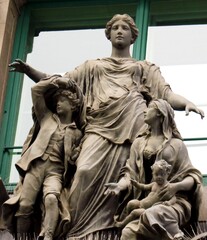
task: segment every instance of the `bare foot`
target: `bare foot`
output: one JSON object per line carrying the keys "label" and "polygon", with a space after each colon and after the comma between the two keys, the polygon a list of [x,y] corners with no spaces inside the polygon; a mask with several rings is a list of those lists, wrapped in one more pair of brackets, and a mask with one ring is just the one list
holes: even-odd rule
{"label": "bare foot", "polygon": [[123,222],[121,222],[115,221],[114,226],[115,224],[115,227],[119,228],[123,228],[124,226]]}
{"label": "bare foot", "polygon": [[114,216],[114,226],[118,228],[123,228],[124,226],[124,225],[122,221],[118,221],[119,216]]}
{"label": "bare foot", "polygon": [[175,235],[173,239],[174,240],[183,240],[184,238],[184,233],[181,231]]}

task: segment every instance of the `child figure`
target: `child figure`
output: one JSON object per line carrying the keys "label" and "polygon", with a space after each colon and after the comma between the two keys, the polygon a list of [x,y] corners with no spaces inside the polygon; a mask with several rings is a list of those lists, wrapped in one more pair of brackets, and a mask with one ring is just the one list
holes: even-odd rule
{"label": "child figure", "polygon": [[[21,158],[16,164],[18,170],[22,179],[21,183],[22,185],[18,200],[18,207],[15,215],[16,221],[16,225],[17,239],[24,239],[24,236],[29,235],[32,222],[32,218],[37,197],[41,190],[43,193],[43,200],[45,212],[43,222],[43,228],[40,234],[44,240],[52,240],[57,224],[59,216],[59,199],[63,184],[65,179],[64,179],[69,163],[74,164],[73,159],[75,151],[79,145],[82,135],[80,130],[78,130],[74,121],[74,114],[81,104],[83,97],[78,87],[74,85],[69,89],[65,88],[55,80],[44,79],[44,80],[37,83],[32,89],[32,99],[34,108],[34,112],[40,125],[40,129],[34,141],[24,153]],[[48,108],[45,99],[46,93],[49,91],[53,91],[52,97],[55,102],[56,107],[56,112],[54,113]],[[12,201],[11,197],[8,201]],[[6,205],[10,203],[6,201]]]}
{"label": "child figure", "polygon": [[[160,197],[161,197],[159,194],[164,187],[167,186],[168,182],[167,179],[170,173],[171,169],[171,165],[170,165],[164,160],[160,160],[155,162],[151,168],[152,170],[152,174],[154,182],[153,182],[149,184],[142,184],[132,179],[131,180],[132,184],[136,187],[142,190],[149,191],[151,191],[150,192],[147,197],[141,200],[139,200],[135,199],[128,202],[127,206],[127,210],[129,214],[124,220],[119,222],[115,220],[115,226],[121,228],[122,228],[132,221],[139,218],[141,214],[146,210],[144,209],[150,208],[152,205],[157,204],[161,202]],[[174,197],[170,199],[166,199],[166,201],[162,201],[162,204],[168,205],[172,205],[176,202],[176,198],[174,195]]]}

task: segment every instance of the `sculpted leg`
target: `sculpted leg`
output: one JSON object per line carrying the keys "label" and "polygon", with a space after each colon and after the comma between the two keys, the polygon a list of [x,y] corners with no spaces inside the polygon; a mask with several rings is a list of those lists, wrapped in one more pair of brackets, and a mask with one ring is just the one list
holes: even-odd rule
{"label": "sculpted leg", "polygon": [[[19,201],[19,207],[15,215],[17,218],[16,227],[16,231],[18,235],[23,236],[30,235],[30,233],[34,233],[33,218],[32,218],[34,210],[34,206],[40,189],[41,189],[42,181],[43,178],[42,173],[44,171],[40,171],[44,168],[38,169],[40,168],[37,169],[38,164],[42,162],[37,160],[36,163],[32,164],[30,169],[31,170],[26,173],[23,183]],[[37,174],[38,172],[38,176],[37,178]]]}
{"label": "sculpted leg", "polygon": [[140,216],[145,210],[146,209],[141,208],[139,209],[135,209],[132,211],[131,212],[124,220],[119,222],[117,221],[115,221],[115,226],[119,228],[122,228],[132,221],[134,220],[138,220]]}
{"label": "sculpted leg", "polygon": [[23,188],[19,201],[19,208],[15,215],[17,219],[16,224],[16,231],[18,235],[27,235],[33,231],[32,226],[33,228],[32,219],[33,211],[34,211],[33,207],[36,199],[37,191],[33,191],[33,190],[28,183],[28,182],[25,181],[23,187]]}
{"label": "sculpted leg", "polygon": [[130,200],[127,205],[127,211],[129,214],[132,210],[140,208],[140,201],[136,199],[132,199],[134,200]]}
{"label": "sculpted leg", "polygon": [[45,233],[44,240],[52,240],[54,235],[55,229],[57,225],[59,213],[58,206],[58,201],[57,197],[53,194],[47,194],[45,198],[45,214],[44,225]]}

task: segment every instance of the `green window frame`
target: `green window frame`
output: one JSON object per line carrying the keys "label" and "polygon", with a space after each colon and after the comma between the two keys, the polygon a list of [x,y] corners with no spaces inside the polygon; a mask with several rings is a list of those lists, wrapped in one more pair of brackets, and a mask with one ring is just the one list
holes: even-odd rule
{"label": "green window frame", "polygon": [[[28,0],[23,9],[18,21],[15,40],[13,48],[12,60],[19,58],[25,60],[28,53],[32,51],[33,38],[38,35],[40,31],[69,30],[76,29],[99,28],[105,27],[105,23],[116,13],[127,13],[134,17],[140,31],[140,35],[133,48],[133,57],[141,60],[145,58],[148,26],[172,25],[187,24],[198,24],[207,23],[207,2],[204,0],[150,0],[107,0],[91,0],[87,1],[79,0],[66,0],[58,1],[46,0],[42,1],[38,0]],[[9,179],[11,164],[11,158],[12,154],[20,154],[21,146],[13,146],[15,134],[21,94],[23,74],[14,73],[10,73],[7,86],[7,90],[0,134],[0,175],[8,191],[13,190],[13,184],[9,183]],[[206,175],[204,177],[204,184],[207,185]]]}

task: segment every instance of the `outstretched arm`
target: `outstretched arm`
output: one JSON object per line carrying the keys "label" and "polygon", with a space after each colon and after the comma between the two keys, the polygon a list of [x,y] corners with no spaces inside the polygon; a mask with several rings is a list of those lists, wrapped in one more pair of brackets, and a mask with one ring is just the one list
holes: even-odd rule
{"label": "outstretched arm", "polygon": [[204,112],[196,107],[195,104],[194,104],[187,99],[177,94],[172,91],[169,85],[165,80],[161,73],[160,68],[154,64],[145,61],[141,64],[143,64],[143,68],[144,70],[142,82],[143,86],[142,86],[148,95],[149,94],[152,99],[160,98],[164,98],[173,108],[175,110],[185,110],[186,114],[187,115],[188,115],[190,111],[200,114],[201,118],[205,117],[204,116]]}
{"label": "outstretched arm", "polygon": [[126,174],[122,177],[121,177],[119,181],[117,182],[119,183],[109,183],[105,184],[105,187],[106,189],[104,193],[106,195],[119,195],[121,191],[123,191],[129,188],[130,184],[130,177]]}
{"label": "outstretched arm", "polygon": [[18,72],[23,73],[25,74],[35,82],[36,82],[36,83],[40,81],[40,79],[41,79],[48,76],[47,74],[39,71],[31,67],[31,66],[19,59],[16,59],[15,61],[9,64],[10,72]]}
{"label": "outstretched arm", "polygon": [[187,116],[188,114],[189,116],[189,112],[192,111],[196,113],[200,114],[201,118],[205,117],[204,116],[204,111],[196,107],[194,103],[191,102],[185,98],[171,91],[168,95],[166,99],[171,106],[172,106],[174,110],[185,110]]}
{"label": "outstretched arm", "polygon": [[131,179],[131,181],[132,185],[139,189],[146,191],[147,191],[150,190],[148,191],[152,190],[153,184],[155,183],[145,184],[140,183],[133,179]]}

